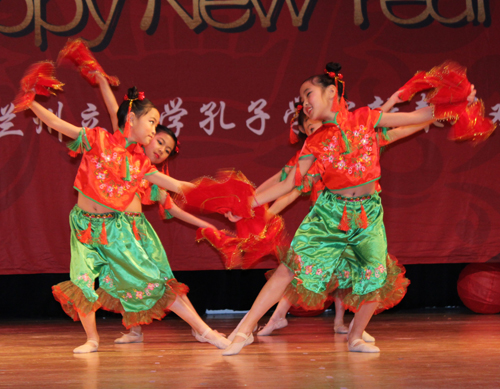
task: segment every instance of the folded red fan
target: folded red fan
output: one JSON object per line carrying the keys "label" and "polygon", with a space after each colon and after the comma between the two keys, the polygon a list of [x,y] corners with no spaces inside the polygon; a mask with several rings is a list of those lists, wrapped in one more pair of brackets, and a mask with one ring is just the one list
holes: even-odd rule
{"label": "folded red fan", "polygon": [[74,63],[78,68],[81,74],[87,81],[93,85],[97,85],[96,73],[102,74],[108,81],[111,86],[118,86],[120,83],[117,77],[107,75],[104,71],[91,52],[86,44],[82,39],[79,38],[74,40],[69,40],[63,49],[59,53],[57,61],[58,65],[62,63],[64,60],[68,60]]}
{"label": "folded red fan", "polygon": [[20,90],[13,103],[15,105],[14,112],[18,112],[29,108],[29,105],[33,102],[36,95],[48,96],[51,94],[56,94],[50,89],[58,90],[62,90],[63,83],[56,79],[54,75],[55,69],[54,64],[49,61],[43,61],[31,65],[25,73],[20,83]]}

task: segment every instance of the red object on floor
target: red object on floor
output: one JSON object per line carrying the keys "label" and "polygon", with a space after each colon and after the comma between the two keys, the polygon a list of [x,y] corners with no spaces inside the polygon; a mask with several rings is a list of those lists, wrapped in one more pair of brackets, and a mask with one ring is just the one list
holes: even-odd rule
{"label": "red object on floor", "polygon": [[462,301],[468,308],[477,313],[488,314],[495,314],[500,312],[500,263],[478,263],[476,264],[470,264],[465,267],[460,274],[457,284],[458,293]]}

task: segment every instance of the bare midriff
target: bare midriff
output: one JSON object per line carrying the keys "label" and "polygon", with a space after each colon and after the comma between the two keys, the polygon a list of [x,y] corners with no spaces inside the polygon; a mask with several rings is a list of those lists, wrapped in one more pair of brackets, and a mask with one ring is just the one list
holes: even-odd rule
{"label": "bare midriff", "polygon": [[329,190],[333,193],[338,194],[345,197],[359,197],[372,194],[375,193],[375,182],[371,182],[357,187],[339,190]]}
{"label": "bare midriff", "polygon": [[[79,192],[78,199],[78,205],[83,211],[93,213],[109,213],[110,209],[94,201],[80,193]],[[142,206],[140,198],[138,196],[134,196],[132,201],[124,212],[131,212],[138,213],[142,212]]]}

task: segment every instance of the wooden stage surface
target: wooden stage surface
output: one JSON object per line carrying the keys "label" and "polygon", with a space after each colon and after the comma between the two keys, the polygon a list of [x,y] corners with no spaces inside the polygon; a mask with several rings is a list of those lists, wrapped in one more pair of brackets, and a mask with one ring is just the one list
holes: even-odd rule
{"label": "wooden stage surface", "polygon": [[[114,345],[113,341],[123,329],[118,318],[98,319],[101,338],[100,352],[75,356],[71,350],[84,342],[85,336],[80,324],[68,320],[48,321],[0,321],[0,387],[29,388],[233,388],[426,388],[500,388],[500,315],[477,315],[455,310],[436,312],[432,310],[406,313],[382,314],[374,318],[367,329],[377,339],[376,344],[382,349],[380,354],[348,353],[344,335],[333,335],[333,314],[310,318],[289,317],[289,326],[268,337],[256,337],[255,343],[247,347],[237,356],[223,357],[220,350],[208,344],[197,342],[191,335],[190,328],[178,318],[169,317],[144,328],[145,344]],[[241,316],[225,315],[207,316],[207,323],[218,330],[229,334]],[[353,316],[347,314],[346,323]]]}

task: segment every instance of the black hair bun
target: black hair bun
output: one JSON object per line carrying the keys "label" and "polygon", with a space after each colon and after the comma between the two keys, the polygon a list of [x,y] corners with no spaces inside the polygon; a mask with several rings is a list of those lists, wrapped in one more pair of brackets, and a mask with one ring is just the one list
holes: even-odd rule
{"label": "black hair bun", "polygon": [[129,100],[136,99],[139,97],[139,93],[137,87],[134,86],[134,87],[129,88],[127,92],[127,96]]}
{"label": "black hair bun", "polygon": [[331,72],[338,73],[341,69],[342,68],[340,64],[338,63],[333,62],[329,62],[325,67],[328,72]]}

